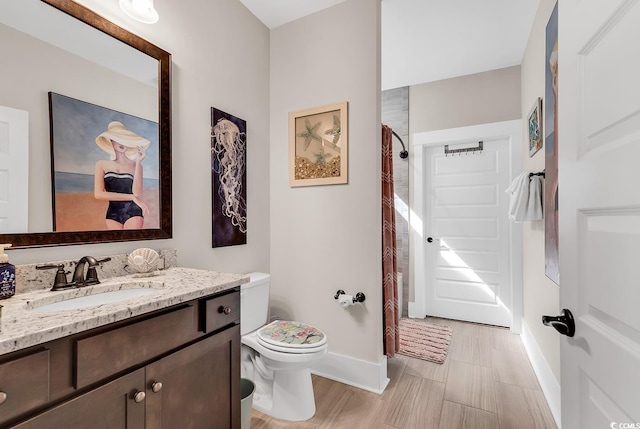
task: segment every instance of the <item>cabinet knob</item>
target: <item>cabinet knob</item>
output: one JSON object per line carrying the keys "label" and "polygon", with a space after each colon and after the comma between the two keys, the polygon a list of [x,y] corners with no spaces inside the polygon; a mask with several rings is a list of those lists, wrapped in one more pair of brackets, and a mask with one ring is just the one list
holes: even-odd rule
{"label": "cabinet knob", "polygon": [[141,391],[139,391],[134,394],[133,398],[136,403],[140,403],[144,400],[146,396],[145,392]]}
{"label": "cabinet knob", "polygon": [[226,315],[229,315],[231,312],[232,311],[230,307],[226,307],[220,306],[218,310],[220,314],[221,313],[222,313]]}
{"label": "cabinet knob", "polygon": [[5,392],[0,391],[0,405],[2,405],[6,400],[8,396]]}
{"label": "cabinet knob", "polygon": [[153,392],[155,393],[159,392],[162,388],[163,386],[161,382],[154,382],[151,386]]}

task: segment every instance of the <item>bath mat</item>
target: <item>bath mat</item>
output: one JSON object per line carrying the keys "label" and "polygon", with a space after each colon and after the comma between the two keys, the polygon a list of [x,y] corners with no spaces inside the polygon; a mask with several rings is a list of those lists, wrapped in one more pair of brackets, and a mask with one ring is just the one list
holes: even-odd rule
{"label": "bath mat", "polygon": [[399,323],[400,341],[400,348],[398,353],[408,356],[441,364],[445,361],[449,347],[452,335],[452,328],[447,326],[438,325],[429,323],[422,319],[401,318]]}

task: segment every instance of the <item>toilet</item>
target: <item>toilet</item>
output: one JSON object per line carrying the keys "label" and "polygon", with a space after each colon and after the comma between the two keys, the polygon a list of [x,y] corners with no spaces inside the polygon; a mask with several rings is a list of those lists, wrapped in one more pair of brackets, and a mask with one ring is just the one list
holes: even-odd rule
{"label": "toilet", "polygon": [[251,379],[256,387],[253,399],[253,407],[263,413],[278,419],[293,421],[304,421],[314,416],[316,410],[310,370],[311,365],[326,355],[328,345],[326,335],[317,328],[300,322],[279,320],[268,323],[268,312],[270,281],[269,273],[251,273],[249,282],[241,286],[241,377]]}

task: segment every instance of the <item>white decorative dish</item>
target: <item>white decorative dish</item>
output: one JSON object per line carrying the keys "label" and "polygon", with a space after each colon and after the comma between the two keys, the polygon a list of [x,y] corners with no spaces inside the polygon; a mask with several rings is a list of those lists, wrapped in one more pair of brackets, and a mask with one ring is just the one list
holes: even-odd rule
{"label": "white decorative dish", "polygon": [[128,265],[133,269],[139,273],[150,273],[158,269],[160,262],[160,256],[155,250],[148,248],[140,248],[135,250],[128,255]]}

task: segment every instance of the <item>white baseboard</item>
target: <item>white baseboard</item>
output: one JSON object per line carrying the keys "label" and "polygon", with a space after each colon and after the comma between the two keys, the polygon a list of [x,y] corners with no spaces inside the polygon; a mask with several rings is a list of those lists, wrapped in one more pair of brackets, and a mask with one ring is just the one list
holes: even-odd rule
{"label": "white baseboard", "polygon": [[379,394],[383,392],[390,380],[387,377],[387,360],[385,355],[378,363],[374,363],[346,356],[333,353],[328,353],[326,357],[312,367],[311,372],[317,375],[352,386]]}
{"label": "white baseboard", "polygon": [[419,305],[415,302],[408,302],[408,316],[412,318],[425,318],[426,314],[423,309],[421,305]]}
{"label": "white baseboard", "polygon": [[529,328],[526,321],[522,320],[522,332],[521,337],[529,358],[551,411],[556,423],[558,429],[561,429],[561,392],[560,383],[556,379]]}

